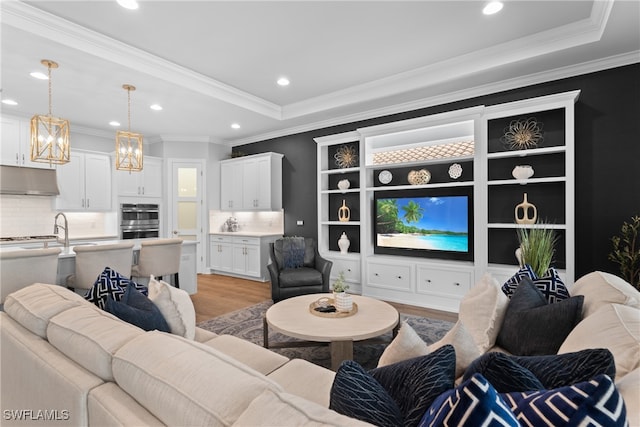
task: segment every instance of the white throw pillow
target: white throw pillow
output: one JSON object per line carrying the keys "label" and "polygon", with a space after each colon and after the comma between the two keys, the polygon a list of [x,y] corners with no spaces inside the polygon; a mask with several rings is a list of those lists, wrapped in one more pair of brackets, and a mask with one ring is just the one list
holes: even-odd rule
{"label": "white throw pillow", "polygon": [[486,273],[477,284],[468,291],[463,298],[460,304],[459,313],[459,319],[465,326],[468,332],[473,338],[479,351],[483,353],[493,347],[503,322],[509,300],[502,290],[499,283],[493,278],[491,274]]}
{"label": "white throw pillow", "polygon": [[584,295],[583,312],[583,317],[585,318],[590,316],[600,308],[611,303],[625,305],[640,308],[640,292],[622,278],[609,273],[599,271],[595,271],[585,275],[578,279],[569,290],[571,296]]}
{"label": "white throw pillow", "polygon": [[385,349],[380,358],[377,366],[379,367],[388,365],[415,357],[423,356],[429,353],[428,346],[409,324],[405,321],[403,321],[397,335],[389,345]]}
{"label": "white throw pillow", "polygon": [[160,310],[170,328],[172,334],[179,335],[191,340],[195,338],[195,328],[196,319],[194,306],[187,292],[183,290],[176,288],[164,281],[158,281],[152,274],[148,285],[149,291],[149,297]]}
{"label": "white throw pillow", "polygon": [[409,324],[405,320],[402,324],[398,334],[384,351],[380,358],[377,366],[379,367],[388,365],[412,358],[426,355],[431,353],[445,345],[450,344],[454,347],[456,355],[456,377],[461,376],[472,361],[481,355],[473,339],[468,332],[463,324],[459,320],[453,327],[442,339],[428,346]]}
{"label": "white throw pillow", "polygon": [[467,368],[474,360],[482,355],[474,340],[463,323],[459,320],[450,331],[440,340],[432,344],[428,348],[430,353],[445,345],[450,344],[454,347],[456,358],[456,370],[455,374],[456,378],[462,376]]}

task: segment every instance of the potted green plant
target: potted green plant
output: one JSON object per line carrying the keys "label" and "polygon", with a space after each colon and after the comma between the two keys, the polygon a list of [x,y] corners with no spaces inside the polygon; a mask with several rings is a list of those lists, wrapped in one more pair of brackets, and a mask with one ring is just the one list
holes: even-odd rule
{"label": "potted green plant", "polygon": [[352,310],[353,306],[353,301],[351,296],[346,292],[350,286],[345,282],[344,271],[340,271],[337,279],[333,284],[334,301],[337,311],[342,312],[348,312]]}
{"label": "potted green plant", "polygon": [[631,223],[624,222],[621,229],[621,236],[615,236],[611,238],[613,245],[613,251],[608,255],[609,260],[619,264],[622,277],[640,291],[640,241],[639,237],[640,225],[640,215],[636,215],[631,218]]}
{"label": "potted green plant", "polygon": [[332,284],[333,294],[346,292],[349,288],[349,286],[345,281],[344,271],[340,271],[336,280],[333,284],[333,286]]}
{"label": "potted green plant", "polygon": [[522,227],[517,229],[522,259],[522,263],[530,265],[535,274],[542,277],[551,266],[555,255],[555,246],[559,238],[554,229],[545,226],[546,222],[540,222],[532,227]]}

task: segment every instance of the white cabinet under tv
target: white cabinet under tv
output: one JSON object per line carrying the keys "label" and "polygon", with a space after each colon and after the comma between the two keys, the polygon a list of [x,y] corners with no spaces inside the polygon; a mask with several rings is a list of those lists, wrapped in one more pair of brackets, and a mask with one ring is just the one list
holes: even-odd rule
{"label": "white cabinet under tv", "polygon": [[[363,128],[350,132],[317,138],[318,178],[318,247],[321,255],[334,261],[333,278],[344,270],[353,292],[391,301],[453,312],[457,312],[461,298],[488,271],[501,282],[518,270],[518,263],[513,251],[518,247],[517,228],[540,226],[516,224],[514,210],[526,193],[538,208],[538,213],[560,236],[555,265],[568,286],[574,282],[574,106],[580,91],[574,91],[486,107],[481,106]],[[519,126],[539,126],[541,138],[523,147],[508,141],[508,133],[519,130]],[[522,165],[533,165],[535,175],[527,179],[512,177],[512,169]],[[348,253],[341,253],[337,243],[343,232],[351,242]],[[343,205],[350,209],[350,218],[345,222],[338,212]],[[445,204],[451,211],[438,214],[436,203]],[[447,223],[431,230],[429,221]],[[450,219],[467,214],[466,221]],[[410,199],[416,201],[418,207],[409,205]]]}

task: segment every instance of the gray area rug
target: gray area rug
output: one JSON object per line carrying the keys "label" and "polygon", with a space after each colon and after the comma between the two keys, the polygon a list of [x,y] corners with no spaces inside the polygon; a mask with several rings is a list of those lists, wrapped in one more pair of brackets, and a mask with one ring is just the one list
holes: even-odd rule
{"label": "gray area rug", "polygon": [[[266,311],[273,303],[269,300],[244,309],[233,312],[199,323],[197,326],[218,334],[224,334],[236,336],[261,346],[263,345],[263,318]],[[431,319],[417,316],[401,314],[401,321],[405,320],[421,337],[428,344],[435,342],[441,338],[453,327],[454,323],[436,319]],[[319,346],[309,347],[281,348],[272,350],[292,359],[300,358],[325,367],[330,368],[330,354],[327,346],[319,344]],[[385,344],[359,344],[355,342],[354,347],[354,359],[364,367],[368,369],[376,367],[379,358],[385,348]],[[296,340],[295,339],[270,330],[268,342],[273,343]],[[383,338],[391,339],[391,331]]]}

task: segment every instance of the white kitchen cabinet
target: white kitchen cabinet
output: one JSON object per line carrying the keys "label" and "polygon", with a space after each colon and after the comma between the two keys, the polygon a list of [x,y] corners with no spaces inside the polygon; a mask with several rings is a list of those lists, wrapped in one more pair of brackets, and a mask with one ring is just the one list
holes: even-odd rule
{"label": "white kitchen cabinet", "polygon": [[243,235],[234,233],[234,235],[224,234],[212,234],[210,237],[210,248],[209,257],[211,270],[216,273],[224,274],[256,280],[265,281],[269,280],[267,266],[269,262],[269,244],[282,237],[281,235],[251,236]]}
{"label": "white kitchen cabinet", "polygon": [[221,161],[221,209],[229,211],[274,210],[282,209],[282,155],[277,153],[263,153],[230,160]]}
{"label": "white kitchen cabinet", "polygon": [[242,238],[234,237],[233,254],[233,272],[237,274],[252,276],[256,277],[260,275],[260,238],[240,237]]}
{"label": "white kitchen cabinet", "polygon": [[221,186],[221,210],[225,210],[229,211],[234,210],[239,210],[243,209],[243,178],[244,164],[237,162],[221,162],[221,178],[220,182]]}
{"label": "white kitchen cabinet", "polygon": [[109,155],[96,153],[72,151],[70,163],[57,166],[57,178],[60,194],[56,199],[56,210],[84,211],[111,211],[111,164]]}
{"label": "white kitchen cabinet", "polygon": [[233,239],[232,237],[217,235],[212,235],[210,239],[210,265],[211,269],[224,272],[233,272]]}
{"label": "white kitchen cabinet", "polygon": [[144,156],[143,170],[139,172],[131,172],[119,170],[115,171],[116,177],[118,196],[123,197],[141,197],[158,198],[162,197],[162,159],[149,157]]}
{"label": "white kitchen cabinet", "polygon": [[30,159],[30,121],[6,116],[0,117],[0,133],[1,137],[0,150],[0,164],[14,166],[18,166],[38,168],[48,168],[52,167],[49,163],[33,162]]}

